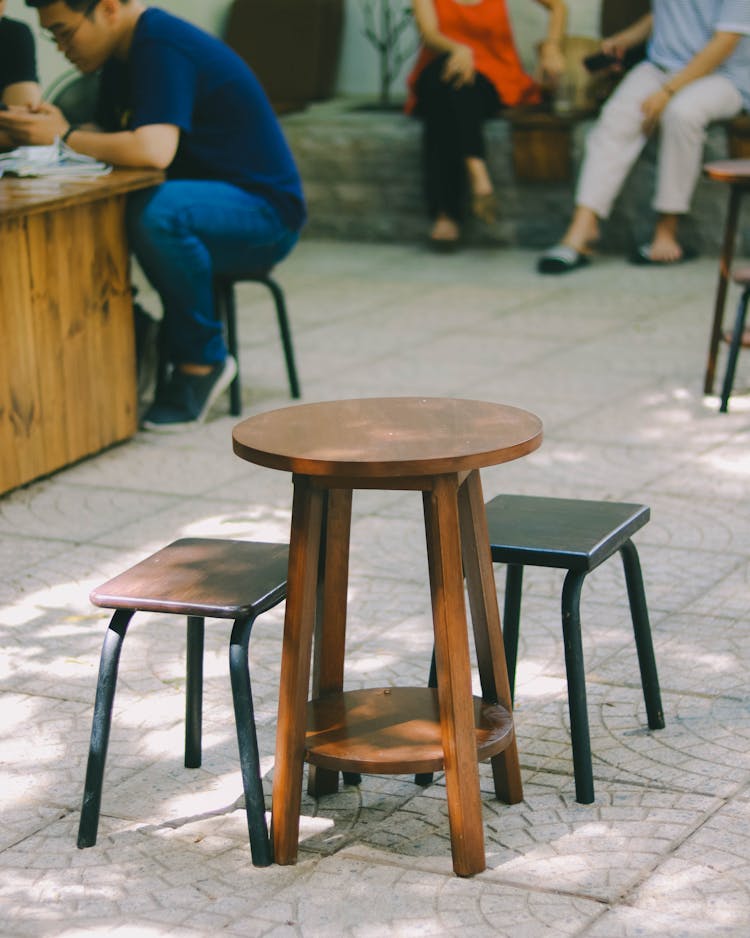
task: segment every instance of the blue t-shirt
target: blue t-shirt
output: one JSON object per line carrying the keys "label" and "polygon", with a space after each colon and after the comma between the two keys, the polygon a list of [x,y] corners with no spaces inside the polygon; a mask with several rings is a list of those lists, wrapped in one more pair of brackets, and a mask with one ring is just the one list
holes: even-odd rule
{"label": "blue t-shirt", "polygon": [[745,107],[750,107],[750,0],[652,0],[653,28],[647,56],[653,63],[670,72],[680,71],[703,48],[717,31],[740,33],[743,37],[732,54],[718,66],[715,73],[726,76],[742,94]]}
{"label": "blue t-shirt", "polygon": [[291,153],[265,92],[247,64],[224,43],[193,25],[156,8],[148,8],[137,22],[127,62],[110,59],[102,70],[97,120],[104,130],[134,129],[149,124],[172,124],[181,129],[177,153],[166,174],[169,179],[222,180],[264,197],[278,210],[287,227],[297,230],[306,220],[301,181]]}

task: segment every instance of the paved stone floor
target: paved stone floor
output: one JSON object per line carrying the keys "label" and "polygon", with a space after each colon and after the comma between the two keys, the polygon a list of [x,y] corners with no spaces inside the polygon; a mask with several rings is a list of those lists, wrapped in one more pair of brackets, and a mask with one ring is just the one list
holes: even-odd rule
{"label": "paved stone floor", "polygon": [[[292,316],[305,399],[407,394],[484,398],[524,406],[544,418],[546,442],[530,457],[482,473],[487,498],[501,491],[641,501],[652,507],[652,522],[638,534],[668,726],[647,731],[620,562],[615,559],[588,578],[582,606],[597,802],[585,807],[574,802],[559,610],[562,573],[529,570],[522,619],[516,719],[525,788],[525,802],[511,808],[494,800],[488,766],[481,767],[488,869],[470,880],[452,875],[443,784],[419,790],[408,777],[371,777],[317,803],[304,797],[300,859],[295,867],[252,868],[247,845],[227,670],[227,628],[211,621],[207,639],[204,763],[197,771],[181,767],[185,626],[175,618],[141,616],[124,645],[98,844],[78,852],[75,842],[99,651],[108,616],[87,601],[90,588],[179,535],[287,539],[291,489],[288,476],[241,462],[232,453],[224,402],[204,429],[169,437],[147,434],[0,499],[0,932],[4,936],[331,936],[625,937],[750,935],[750,640],[747,623],[750,564],[750,397],[738,395],[728,416],[702,394],[701,376],[717,262],[709,258],[668,271],[635,269],[612,257],[563,280],[538,278],[529,253],[479,249],[443,259],[411,247],[307,241],[280,269]],[[355,499],[347,686],[424,682],[431,645],[419,498],[406,493],[363,493]],[[260,287],[241,288],[246,414],[287,405],[285,377],[271,306]],[[264,776],[270,794],[282,607],[259,619],[250,647]],[[750,385],[750,353],[737,382]]]}

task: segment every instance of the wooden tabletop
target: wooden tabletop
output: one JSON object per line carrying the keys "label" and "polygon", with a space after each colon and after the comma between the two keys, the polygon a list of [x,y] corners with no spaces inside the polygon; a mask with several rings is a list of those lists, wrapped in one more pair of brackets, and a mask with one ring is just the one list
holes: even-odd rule
{"label": "wooden tabletop", "polygon": [[461,399],[396,397],[346,400],[306,404],[271,411],[242,421],[233,430],[234,452],[242,458],[262,466],[306,475],[360,478],[390,478],[432,475],[472,470],[516,459],[538,448],[542,439],[542,422],[528,411],[497,403]]}
{"label": "wooden tabletop", "polygon": [[731,184],[736,184],[741,183],[750,184],[750,159],[738,159],[740,158],[715,161],[705,164],[704,169],[704,173],[710,178],[714,180]]}
{"label": "wooden tabletop", "polygon": [[149,169],[116,169],[106,176],[87,178],[32,177],[20,178],[4,176],[0,179],[0,221],[98,200],[159,184],[165,178],[161,171]]}

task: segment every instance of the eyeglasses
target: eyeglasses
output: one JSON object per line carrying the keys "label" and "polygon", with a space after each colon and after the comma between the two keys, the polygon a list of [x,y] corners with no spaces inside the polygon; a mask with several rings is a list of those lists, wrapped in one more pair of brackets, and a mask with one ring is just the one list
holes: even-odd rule
{"label": "eyeglasses", "polygon": [[75,27],[71,29],[42,29],[41,33],[44,38],[57,45],[61,51],[67,50],[73,42],[78,31],[82,25],[85,19],[87,19],[99,3],[99,0],[91,0],[84,10],[79,21]]}

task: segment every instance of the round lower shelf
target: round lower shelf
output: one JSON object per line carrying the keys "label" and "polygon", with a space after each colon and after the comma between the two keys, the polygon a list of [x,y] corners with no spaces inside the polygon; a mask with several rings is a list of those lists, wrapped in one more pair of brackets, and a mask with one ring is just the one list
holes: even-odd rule
{"label": "round lower shelf", "polygon": [[[407,774],[440,771],[444,763],[437,691],[429,688],[391,687],[352,691],[327,696],[310,701],[307,708],[306,760],[316,766],[335,770],[381,774]],[[512,715],[500,705],[488,703],[473,697],[478,761],[489,758],[506,749],[513,737]]]}

